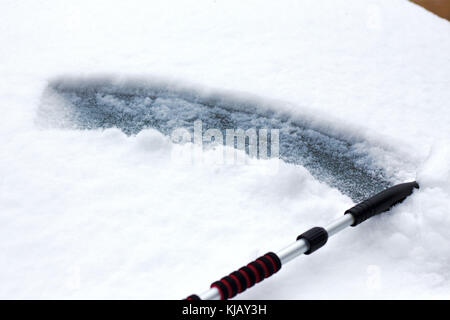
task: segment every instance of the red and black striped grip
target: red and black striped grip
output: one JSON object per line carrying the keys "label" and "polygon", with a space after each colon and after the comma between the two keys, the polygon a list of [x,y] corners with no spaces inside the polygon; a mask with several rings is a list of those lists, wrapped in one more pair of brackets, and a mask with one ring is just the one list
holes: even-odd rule
{"label": "red and black striped grip", "polygon": [[217,288],[220,294],[222,300],[226,300],[232,298],[238,294],[276,273],[281,269],[281,262],[278,256],[274,252],[269,252],[254,261],[222,278],[222,279],[211,284],[211,288]]}

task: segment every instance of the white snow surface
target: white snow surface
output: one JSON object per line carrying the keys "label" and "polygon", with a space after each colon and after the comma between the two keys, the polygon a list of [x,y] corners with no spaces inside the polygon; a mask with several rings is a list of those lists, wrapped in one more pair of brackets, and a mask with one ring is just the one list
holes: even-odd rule
{"label": "white snow surface", "polygon": [[268,172],[260,166],[210,166],[200,163],[181,165],[171,160],[173,150],[184,146],[172,144],[169,138],[150,128],[130,138],[117,129],[87,131],[38,127],[35,121],[42,94],[51,78],[66,76],[88,77],[104,73],[119,78],[145,77],[237,96],[253,96],[263,100],[279,101],[278,106],[296,117],[307,117],[332,132],[370,142],[375,156],[388,149],[390,155],[377,160],[406,181],[417,179],[422,187],[401,205],[382,215],[332,237],[326,246],[310,256],[301,257],[283,267],[280,272],[239,297],[245,299],[376,298],[450,298],[450,23],[407,1],[312,0],[308,1],[165,1],[1,1],[0,6],[0,138],[0,298],[75,299],[121,298],[152,299],[177,299],[207,290],[209,284],[266,252],[281,249],[308,228],[327,224],[354,204],[348,197],[313,178],[304,167],[281,163],[277,172]]}

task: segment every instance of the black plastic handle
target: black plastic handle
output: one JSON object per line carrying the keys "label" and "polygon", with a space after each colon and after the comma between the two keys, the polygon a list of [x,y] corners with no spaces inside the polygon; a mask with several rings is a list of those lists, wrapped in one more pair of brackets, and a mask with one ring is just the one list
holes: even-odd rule
{"label": "black plastic handle", "polygon": [[396,185],[385,190],[362,202],[358,204],[352,208],[347,210],[344,214],[351,214],[354,218],[354,223],[350,226],[355,226],[372,217],[383,212],[387,211],[397,204],[403,201],[407,197],[412,194],[415,188],[419,188],[418,182],[414,181],[412,182],[404,183]]}

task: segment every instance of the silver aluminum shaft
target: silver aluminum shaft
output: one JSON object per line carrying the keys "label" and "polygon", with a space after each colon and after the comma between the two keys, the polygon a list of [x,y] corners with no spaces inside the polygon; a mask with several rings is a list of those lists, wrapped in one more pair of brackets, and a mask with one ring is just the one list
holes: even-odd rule
{"label": "silver aluminum shaft", "polygon": [[[309,249],[309,245],[304,239],[300,239],[276,253],[280,259],[282,265],[292,260],[298,256],[305,253]],[[345,214],[340,218],[330,223],[325,229],[330,237],[341,231],[354,223],[354,217],[350,214]],[[220,300],[220,294],[218,288],[212,288],[199,295],[200,300]]]}

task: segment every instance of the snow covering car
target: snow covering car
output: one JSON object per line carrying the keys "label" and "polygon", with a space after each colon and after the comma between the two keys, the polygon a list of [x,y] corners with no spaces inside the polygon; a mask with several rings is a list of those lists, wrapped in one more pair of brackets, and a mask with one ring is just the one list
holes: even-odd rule
{"label": "snow covering car", "polygon": [[[407,1],[226,1],[79,1],[69,2],[6,1],[0,5],[1,73],[0,162],[0,298],[120,298],[181,299],[236,267],[292,240],[299,232],[334,219],[359,200],[398,182],[417,180],[422,188],[402,205],[360,227],[343,233],[309,259],[295,261],[254,290],[240,296],[245,299],[355,298],[450,298],[450,129],[450,62],[450,23]],[[203,160],[180,163],[175,155],[195,148],[195,143],[173,143],[170,132],[179,127],[193,128],[195,120],[201,120],[205,129],[279,129],[279,159],[274,170],[272,159],[245,158],[246,165],[219,165],[208,162],[218,155],[214,147],[199,150]],[[270,148],[275,133],[266,141]]]}

